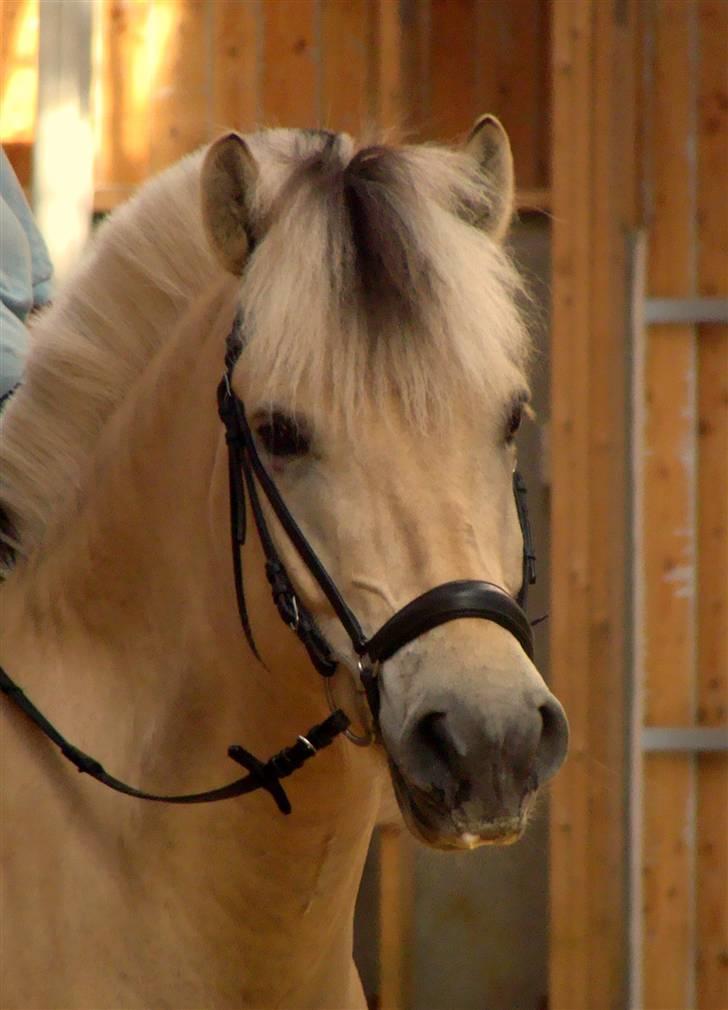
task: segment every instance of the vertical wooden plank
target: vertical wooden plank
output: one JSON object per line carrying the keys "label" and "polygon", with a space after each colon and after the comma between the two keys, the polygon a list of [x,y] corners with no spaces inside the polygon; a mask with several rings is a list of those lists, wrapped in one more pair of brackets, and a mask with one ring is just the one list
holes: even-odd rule
{"label": "vertical wooden plank", "polygon": [[212,37],[213,26],[212,0],[104,0],[96,5],[101,22],[101,73],[97,101],[96,209],[109,209],[128,197],[136,185],[208,140],[213,130]]}
{"label": "vertical wooden plank", "polygon": [[212,2],[213,29],[212,76],[212,131],[214,135],[229,127],[245,132],[254,130],[260,119],[259,92],[259,47],[262,14],[260,0],[238,0],[238,2]]}
{"label": "vertical wooden plank", "polygon": [[[728,326],[700,326],[698,353],[698,490],[699,512],[698,539],[698,723],[710,726],[724,726],[728,717],[728,581],[728,399]],[[697,189],[698,239],[698,288],[700,295],[725,297],[728,292],[728,202],[725,189],[725,168],[728,161],[728,5],[721,0],[700,0],[698,7],[699,26]],[[728,759],[725,755],[703,755],[698,760],[696,917],[697,927],[696,988],[698,1010],[723,1010],[728,992]]]}
{"label": "vertical wooden plank", "polygon": [[589,307],[591,278],[588,269],[592,223],[588,181],[593,167],[590,139],[590,56],[593,44],[591,9],[586,3],[556,4],[552,7],[554,101],[553,122],[553,192],[551,400],[553,443],[552,472],[552,557],[559,560],[552,565],[550,638],[552,687],[566,708],[571,726],[570,752],[566,764],[554,781],[551,793],[550,872],[550,1000],[556,1009],[590,1007],[587,954],[589,920],[588,809],[590,767],[588,729],[589,677],[579,674],[589,670],[590,652],[588,639],[590,574],[588,553],[591,494],[585,470],[588,457],[589,377]]}
{"label": "vertical wooden plank", "polygon": [[631,138],[621,99],[621,81],[629,64],[625,58],[620,67],[620,30],[614,4],[592,4],[594,44],[591,62],[591,175],[589,180],[592,215],[590,270],[590,364],[587,480],[591,495],[589,513],[589,567],[596,575],[590,585],[589,629],[589,682],[601,687],[589,697],[590,808],[599,812],[600,829],[592,822],[588,852],[588,872],[590,884],[590,926],[587,943],[589,971],[589,1007],[602,998],[605,1006],[623,1004],[625,936],[625,886],[624,841],[626,823],[624,797],[614,784],[624,781],[625,716],[624,679],[625,650],[626,478],[627,470],[625,330],[627,320],[626,257],[624,230],[628,212],[624,204],[623,163],[614,156],[628,148]]}
{"label": "vertical wooden plank", "polygon": [[403,92],[403,39],[400,0],[374,0],[375,22],[373,36],[375,75],[375,84],[374,88],[376,121],[381,130],[398,132],[404,124],[408,112],[407,97]]}
{"label": "vertical wooden plank", "polygon": [[150,26],[151,3],[147,0],[101,0],[98,6],[100,71],[96,86],[96,111],[95,208],[102,210],[109,209],[130,195],[132,191],[148,174],[150,129],[147,98],[148,88],[153,80],[161,53],[167,41],[165,33],[152,34]]}
{"label": "vertical wooden plank", "polygon": [[622,77],[627,73],[629,24],[620,24],[615,6],[580,0],[552,5],[553,73],[552,195],[554,212],[552,243],[552,542],[551,631],[552,686],[568,712],[572,732],[570,756],[551,789],[551,921],[550,1004],[558,1010],[616,1010],[625,1004],[625,871],[624,734],[626,479],[625,361],[626,281],[624,233],[630,222],[625,174],[632,162],[613,154],[631,142],[628,117],[623,117]]}
{"label": "vertical wooden plank", "polygon": [[478,112],[476,90],[476,0],[432,0],[431,10],[430,89],[430,120],[434,138],[450,140],[468,130]]}
{"label": "vertical wooden plank", "polygon": [[431,78],[430,54],[431,50],[431,0],[400,0],[402,27],[402,67],[403,123],[407,136],[416,141],[423,141],[432,138],[432,126],[430,118]]}
{"label": "vertical wooden plank", "polygon": [[[695,334],[692,326],[655,326],[650,330],[646,355],[643,562],[645,617],[645,717],[647,725],[690,725],[694,719],[695,661]],[[643,1003],[645,1010],[678,1010],[693,1005],[692,946],[694,942],[693,873],[693,838],[694,772],[692,758],[682,755],[646,755],[644,763],[644,916]],[[648,293],[654,296],[687,296],[694,292],[694,174],[690,153],[694,132],[694,2],[659,0],[656,4],[652,106],[653,135],[650,141],[654,214],[649,235]]]}
{"label": "vertical wooden plank", "polygon": [[321,49],[321,111],[322,125],[336,131],[344,131],[356,136],[371,123],[373,110],[370,105],[369,73],[371,62],[369,58],[370,32],[370,5],[364,0],[322,0]]}
{"label": "vertical wooden plank", "polygon": [[544,148],[548,111],[544,104],[543,81],[544,51],[548,36],[544,26],[548,21],[548,11],[543,0],[521,0],[516,4],[503,0],[477,4],[476,101],[478,112],[492,111],[501,118],[510,136],[519,188],[533,189],[546,186],[546,162]]}
{"label": "vertical wooden plank", "polygon": [[311,127],[319,124],[319,102],[318,85],[319,65],[317,31],[317,0],[264,0],[263,7],[264,27],[262,81],[262,102],[263,118],[267,126]]}
{"label": "vertical wooden plank", "polygon": [[211,82],[210,78],[211,8],[207,0],[165,0],[152,5],[148,27],[153,35],[165,35],[166,43],[150,90],[148,114],[150,123],[149,168],[151,172],[159,171],[208,140],[211,130]]}
{"label": "vertical wooden plank", "polygon": [[411,934],[413,871],[412,840],[399,826],[385,826],[380,829],[379,836],[380,898],[380,982],[379,1004],[383,1010],[405,1010],[409,1005],[409,938]]}

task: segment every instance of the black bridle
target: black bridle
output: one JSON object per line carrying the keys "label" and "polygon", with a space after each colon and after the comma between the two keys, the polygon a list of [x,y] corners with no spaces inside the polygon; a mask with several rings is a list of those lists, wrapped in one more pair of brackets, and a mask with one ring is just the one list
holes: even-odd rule
{"label": "black bridle", "polygon": [[[259,457],[243,404],[232,389],[232,373],[243,346],[241,314],[237,315],[228,338],[224,373],[217,390],[218,411],[225,427],[228,457],[232,559],[235,591],[242,628],[253,654],[260,660],[247,610],[243,586],[242,549],[246,539],[246,496],[264,552],[266,573],[279,615],[303,643],[314,666],[325,679],[333,676],[339,661],[304,604],[298,597],[270,534],[259,495],[260,488],[289,540],[322,591],[347,634],[358,660],[359,675],[376,730],[380,706],[379,675],[381,664],[422,634],[444,623],[464,617],[487,619],[512,633],[531,660],[533,656],[533,632],[525,612],[528,585],[535,583],[535,559],[526,503],[526,487],[519,473],[514,471],[513,488],[523,539],[522,584],[516,600],[494,583],[477,580],[455,580],[430,589],[399,609],[369,638],[292,515]],[[247,776],[207,792],[179,795],[157,795],[132,787],[110,775],[99,762],[71,744],[42,714],[0,666],[0,688],[79,770],[118,792],[140,799],[177,804],[196,804],[230,798],[261,789],[269,791],[282,813],[291,813],[290,802],[280,782],[340,734],[349,732],[350,720],[338,707],[323,721],[264,763],[239,745],[230,746],[228,755],[247,770]]]}

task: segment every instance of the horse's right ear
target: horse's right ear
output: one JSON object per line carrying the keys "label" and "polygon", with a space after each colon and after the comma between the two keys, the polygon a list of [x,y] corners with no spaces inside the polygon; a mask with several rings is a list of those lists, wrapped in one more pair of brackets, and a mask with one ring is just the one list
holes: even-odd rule
{"label": "horse's right ear", "polygon": [[202,216],[208,238],[217,258],[224,268],[235,275],[241,275],[252,244],[251,208],[258,175],[257,165],[245,141],[236,133],[230,133],[221,137],[211,145],[204,158],[201,173]]}

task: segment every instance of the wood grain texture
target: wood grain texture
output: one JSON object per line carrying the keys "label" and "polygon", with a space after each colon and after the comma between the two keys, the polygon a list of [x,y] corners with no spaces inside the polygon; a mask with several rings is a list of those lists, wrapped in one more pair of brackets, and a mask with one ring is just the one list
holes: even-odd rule
{"label": "wood grain texture", "polygon": [[552,881],[550,903],[550,999],[556,1008],[589,1007],[589,988],[586,956],[589,924],[589,741],[588,737],[589,679],[582,674],[589,669],[589,511],[592,496],[584,472],[588,457],[589,369],[589,306],[591,278],[588,269],[592,214],[587,181],[592,171],[589,122],[590,53],[593,44],[591,12],[585,4],[557,4],[553,9],[553,70],[554,82],[552,194],[555,219],[552,240],[552,295],[551,402],[553,445],[552,468],[552,557],[558,561],[552,566],[550,640],[553,690],[565,706],[571,729],[569,760],[554,781],[551,793],[550,872]]}
{"label": "wood grain texture", "polygon": [[[698,490],[699,512],[698,539],[698,722],[703,725],[725,726],[728,716],[728,524],[728,326],[700,326],[698,346]],[[698,244],[698,293],[710,296],[728,295],[728,196],[725,185],[725,174],[728,163],[728,5],[719,0],[700,0],[698,5],[697,188]],[[700,1010],[723,1010],[728,992],[728,766],[726,755],[703,755],[698,761],[696,900],[697,943],[696,956],[696,1007]]]}
{"label": "wood grain texture", "polygon": [[517,185],[527,189],[547,186],[549,175],[548,83],[548,41],[549,9],[545,0],[520,0],[516,4],[499,2],[477,3],[476,11],[477,18],[475,68],[477,114],[492,111],[502,120],[510,136],[517,172]]}
{"label": "wood grain texture", "polygon": [[589,698],[590,813],[589,875],[591,904],[588,955],[591,1007],[600,998],[606,1006],[620,1004],[624,959],[624,842],[627,818],[623,799],[625,716],[625,597],[627,463],[625,329],[627,293],[624,280],[627,274],[624,232],[628,212],[624,202],[624,167],[628,164],[614,155],[632,143],[621,100],[621,78],[630,64],[620,46],[620,30],[611,4],[592,4],[594,46],[591,64],[591,92],[592,170],[589,182],[592,207],[592,254],[590,258],[590,394],[588,432],[587,482],[590,489],[589,565],[592,572],[588,629],[590,652],[588,680],[592,686]]}
{"label": "wood grain texture", "polygon": [[[646,428],[644,434],[643,568],[645,611],[645,720],[647,725],[692,725],[694,718],[696,615],[696,523],[695,500],[696,462],[696,347],[694,326],[652,326],[648,338],[645,371]],[[694,160],[689,156],[694,139],[695,3],[658,0],[655,9],[650,119],[652,127],[647,149],[651,171],[652,217],[648,240],[648,294],[655,296],[685,297],[695,292],[695,246]],[[643,883],[644,887],[643,1004],[646,1010],[678,1010],[693,1005],[694,885],[694,760],[688,755],[647,755],[644,764]]]}
{"label": "wood grain texture", "polygon": [[408,138],[419,142],[433,137],[433,127],[430,114],[431,80],[431,0],[400,0],[399,8],[402,26],[402,79],[404,127]]}
{"label": "wood grain texture", "polygon": [[623,177],[631,162],[613,154],[631,140],[621,105],[629,49],[611,5],[581,2],[552,5],[552,80],[554,100],[552,146],[552,481],[551,684],[567,711],[572,732],[569,758],[551,787],[550,1005],[558,1009],[616,1010],[625,1004],[625,867],[624,746],[625,516],[625,328],[626,278],[624,236],[631,209],[624,197],[630,189]]}
{"label": "wood grain texture", "polygon": [[262,108],[263,120],[267,126],[298,127],[312,127],[320,125],[319,98],[319,60],[317,6],[315,0],[263,0]]}
{"label": "wood grain texture", "polygon": [[430,15],[430,106],[429,115],[433,138],[449,141],[468,131],[479,111],[476,92],[476,0],[432,0]]}
{"label": "wood grain texture", "polygon": [[212,2],[212,37],[213,41],[212,62],[212,93],[211,126],[213,136],[230,126],[241,132],[254,131],[261,118],[259,86],[260,72],[259,52],[262,29],[262,8],[260,0],[238,0],[238,2]]}
{"label": "wood grain texture", "polygon": [[98,10],[100,42],[100,77],[97,87],[95,190],[111,192],[119,189],[126,197],[149,173],[149,149],[148,92],[150,73],[154,72],[157,57],[150,51],[149,24],[151,4],[145,0],[135,3],[125,0],[104,0]]}
{"label": "wood grain texture", "polygon": [[150,154],[149,161],[151,172],[157,172],[209,140],[211,123],[211,21],[212,7],[207,0],[167,0],[162,4],[154,4],[150,16],[151,35],[163,36],[166,40],[149,97]]}
{"label": "wood grain texture", "polygon": [[410,1005],[409,991],[410,963],[409,959],[410,939],[412,934],[413,864],[412,841],[408,833],[397,826],[380,828],[379,838],[380,894],[380,981],[379,1004],[384,1010],[405,1010]]}
{"label": "wood grain texture", "polygon": [[364,0],[322,0],[321,21],[321,94],[320,99],[322,123],[326,128],[358,135],[372,123],[374,115],[370,84],[371,64],[370,55],[372,6]]}
{"label": "wood grain texture", "polygon": [[403,91],[403,42],[400,0],[374,0],[374,9],[375,19],[372,39],[375,74],[374,89],[376,122],[381,130],[391,131],[396,135],[404,125],[408,113],[407,98]]}

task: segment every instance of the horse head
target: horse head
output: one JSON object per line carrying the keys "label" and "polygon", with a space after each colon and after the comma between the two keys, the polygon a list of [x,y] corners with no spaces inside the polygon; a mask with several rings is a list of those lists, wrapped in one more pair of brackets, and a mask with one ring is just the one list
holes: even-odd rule
{"label": "horse head", "polygon": [[[239,277],[242,322],[229,378],[249,441],[248,450],[269,488],[257,505],[296,597],[316,624],[338,669],[329,692],[384,750],[401,810],[414,835],[439,848],[464,848],[519,838],[539,788],[553,776],[565,757],[568,733],[564,712],[533,664],[526,621],[514,600],[525,594],[524,531],[513,489],[516,430],[528,410],[527,335],[518,304],[520,281],[502,245],[514,201],[512,160],[507,136],[495,118],[480,118],[461,150],[374,146],[356,149],[349,137],[315,131],[274,151],[263,170],[254,142],[229,133],[208,150],[201,173],[203,217],[209,241],[224,270]],[[326,578],[296,545],[276,500],[284,503]],[[400,634],[381,662],[370,647],[388,621]],[[414,602],[426,613],[411,633],[402,630]],[[471,608],[453,603],[455,588],[478,599]],[[257,496],[255,473],[246,475],[252,496]],[[358,674],[371,677],[366,693]]]}

